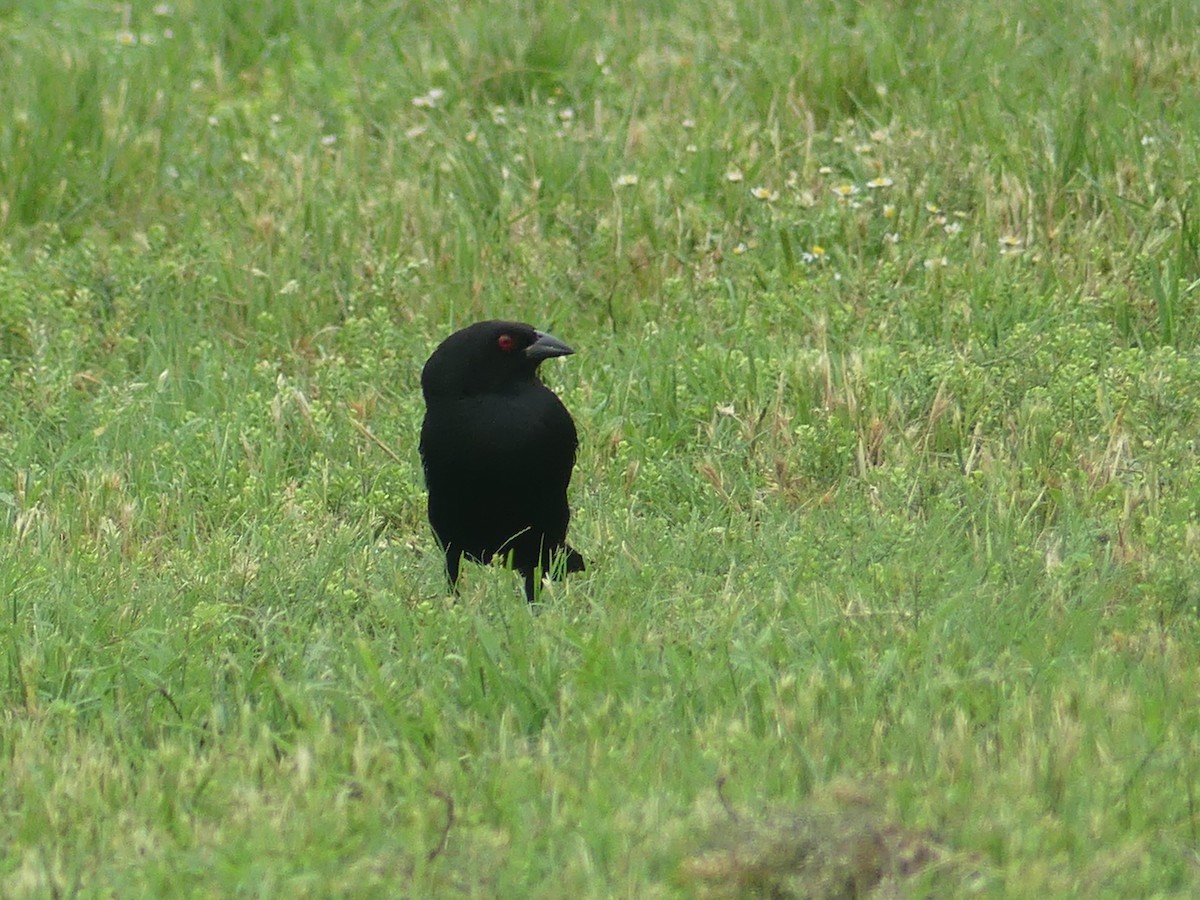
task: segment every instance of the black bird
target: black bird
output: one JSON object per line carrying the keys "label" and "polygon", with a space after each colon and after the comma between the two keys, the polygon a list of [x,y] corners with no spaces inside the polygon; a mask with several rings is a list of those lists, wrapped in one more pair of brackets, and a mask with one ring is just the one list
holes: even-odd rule
{"label": "black bird", "polygon": [[453,333],[438,346],[423,367],[421,383],[426,406],[419,447],[426,478],[429,522],[445,553],[446,574],[452,587],[456,584],[462,556],[485,565],[498,555],[524,576],[525,599],[534,603],[536,585],[541,575],[562,576],[585,569],[583,557],[565,542],[570,513],[566,495],[579,443],[573,419],[558,397],[538,379],[537,369],[542,360],[574,353],[567,344],[524,323],[485,320]]}

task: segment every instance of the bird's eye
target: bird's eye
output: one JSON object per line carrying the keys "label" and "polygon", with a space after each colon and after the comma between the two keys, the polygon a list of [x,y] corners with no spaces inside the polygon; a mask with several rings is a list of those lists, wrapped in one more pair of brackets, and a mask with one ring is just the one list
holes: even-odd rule
{"label": "bird's eye", "polygon": [[500,335],[497,341],[497,345],[502,352],[511,352],[515,346],[515,342],[511,335],[506,333]]}

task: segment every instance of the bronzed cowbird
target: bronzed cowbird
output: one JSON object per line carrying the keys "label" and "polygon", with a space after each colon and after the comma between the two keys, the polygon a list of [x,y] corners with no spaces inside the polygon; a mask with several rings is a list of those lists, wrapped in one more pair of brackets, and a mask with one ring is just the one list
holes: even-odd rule
{"label": "bronzed cowbird", "polygon": [[498,556],[523,575],[526,600],[535,602],[535,589],[542,575],[557,577],[585,569],[583,557],[565,542],[570,513],[566,494],[579,444],[573,419],[558,397],[538,379],[537,370],[542,361],[575,352],[563,342],[522,322],[483,321],[453,333],[438,346],[423,367],[421,383],[426,406],[419,447],[428,489],[428,517],[445,555],[446,572],[452,588],[456,583],[462,556],[485,565]]}

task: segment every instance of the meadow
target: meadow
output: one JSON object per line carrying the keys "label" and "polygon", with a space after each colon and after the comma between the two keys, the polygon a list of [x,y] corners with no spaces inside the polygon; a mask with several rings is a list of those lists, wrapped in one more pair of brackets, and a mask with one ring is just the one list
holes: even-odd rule
{"label": "meadow", "polygon": [[[0,5],[0,704],[0,894],[9,897],[892,897],[1190,897],[1200,895],[1200,51],[1200,6],[1163,0],[1085,0],[1072,4],[863,0],[663,2],[177,1],[10,0]],[[572,344],[577,354],[542,366],[581,431],[571,534],[590,570],[547,588],[534,614],[511,573],[470,565],[452,597],[425,517],[418,437],[421,365],[442,336],[484,317],[526,320]]]}

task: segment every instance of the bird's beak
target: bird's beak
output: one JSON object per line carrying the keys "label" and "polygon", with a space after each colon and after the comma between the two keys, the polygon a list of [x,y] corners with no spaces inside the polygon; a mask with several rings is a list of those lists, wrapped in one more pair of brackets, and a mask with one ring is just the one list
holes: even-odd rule
{"label": "bird's beak", "polygon": [[537,340],[525,349],[524,353],[528,359],[537,362],[550,358],[569,355],[574,353],[573,348],[551,335],[537,330]]}

